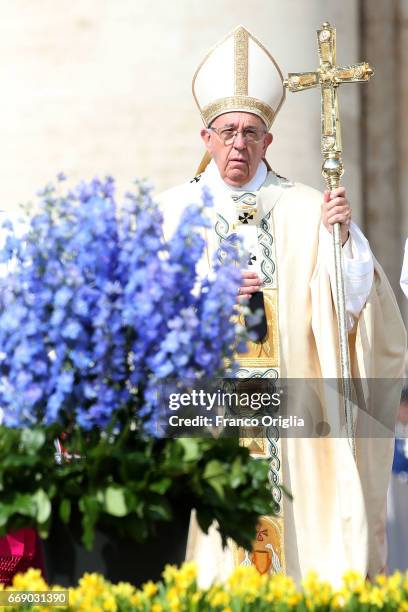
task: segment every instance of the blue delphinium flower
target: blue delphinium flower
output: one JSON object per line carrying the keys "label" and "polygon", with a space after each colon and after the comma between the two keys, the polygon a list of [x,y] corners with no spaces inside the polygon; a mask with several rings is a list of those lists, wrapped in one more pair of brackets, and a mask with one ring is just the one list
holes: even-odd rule
{"label": "blue delphinium flower", "polygon": [[[200,281],[196,269],[206,247],[200,229],[208,225],[206,211],[211,204],[210,194],[204,191],[202,202],[186,209],[174,237],[167,243],[163,240],[162,215],[150,195],[150,185],[138,182],[136,192],[126,194],[123,202],[118,203],[113,178],[82,183],[62,194],[51,184],[40,192],[40,199],[31,215],[26,211],[17,225],[7,221],[2,226],[3,237],[0,260],[8,265],[8,271],[0,277],[0,404],[5,425],[26,426],[36,422],[45,423],[76,421],[82,428],[105,427],[119,411],[143,417],[148,431],[153,427],[157,385],[168,376],[191,380],[220,374],[226,359],[231,359],[236,341],[236,327],[232,321],[240,275],[233,246],[226,245],[224,264],[217,263],[210,277]],[[62,173],[58,178],[60,191],[65,177]]]}

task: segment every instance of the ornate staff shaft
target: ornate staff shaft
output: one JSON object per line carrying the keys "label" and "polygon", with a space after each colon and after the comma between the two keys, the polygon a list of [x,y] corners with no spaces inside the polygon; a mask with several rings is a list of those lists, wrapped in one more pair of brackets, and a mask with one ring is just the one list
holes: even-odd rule
{"label": "ornate staff shaft", "polygon": [[[344,83],[368,81],[374,72],[366,62],[343,67],[336,66],[336,31],[326,21],[317,32],[320,62],[320,66],[317,71],[304,73],[290,73],[284,85],[291,91],[295,92],[320,86],[321,92],[321,147],[323,159],[322,171],[327,187],[330,191],[338,187],[344,171],[342,155],[341,130],[337,91],[338,86]],[[342,268],[342,251],[340,223],[336,223],[333,228],[333,240],[335,271],[336,300],[339,337],[340,359],[346,427],[350,446],[355,457],[355,441],[353,415],[353,408],[351,398],[351,376],[344,287]]]}

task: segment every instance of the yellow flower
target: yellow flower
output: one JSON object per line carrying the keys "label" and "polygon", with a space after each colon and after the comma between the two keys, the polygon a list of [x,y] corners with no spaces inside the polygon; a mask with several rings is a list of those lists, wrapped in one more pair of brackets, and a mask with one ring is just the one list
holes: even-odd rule
{"label": "yellow flower", "polygon": [[344,574],[343,578],[343,582],[345,589],[353,592],[354,593],[359,593],[363,591],[365,585],[365,581],[360,574],[360,573],[354,570],[350,570]]}
{"label": "yellow flower", "polygon": [[14,576],[13,581],[13,586],[16,590],[25,591],[41,591],[48,590],[48,586],[44,580],[39,569],[30,568],[24,573],[19,573]]}
{"label": "yellow flower", "polygon": [[179,590],[175,587],[171,587],[168,591],[166,595],[167,601],[169,602],[170,606],[170,607],[180,605]]}
{"label": "yellow flower", "polygon": [[385,593],[387,600],[391,603],[396,604],[400,603],[403,597],[403,594],[401,590],[397,588],[387,588],[385,589]]}
{"label": "yellow flower", "polygon": [[136,592],[135,588],[132,584],[125,582],[119,582],[118,584],[114,585],[112,585],[112,592],[113,592],[115,596],[121,597],[126,599],[130,599],[135,593]]}
{"label": "yellow flower", "polygon": [[107,587],[107,584],[102,576],[95,573],[85,573],[79,581],[79,588],[85,592],[88,596],[92,596],[94,598],[103,593]]}
{"label": "yellow flower", "polygon": [[[77,603],[75,608],[74,608],[70,600],[70,605],[69,609],[71,610],[75,609],[76,612],[100,612],[103,610],[102,606],[96,603],[90,599],[88,598],[82,600],[78,605]],[[49,611],[53,608],[48,608]]]}
{"label": "yellow flower", "polygon": [[371,590],[368,595],[368,599],[370,604],[382,608],[386,600],[386,596],[384,591],[381,588],[374,586]]}
{"label": "yellow flower", "polygon": [[[349,604],[352,597],[355,596],[355,593],[347,588],[343,586],[337,593],[343,599],[345,603],[344,604],[345,606]],[[356,594],[359,596],[367,590],[366,584],[365,583],[363,588],[360,592],[360,594]]]}
{"label": "yellow flower", "polygon": [[149,581],[143,585],[143,592],[146,596],[150,598],[152,597],[157,593],[158,589],[157,585],[150,580],[151,581]]}
{"label": "yellow flower", "polygon": [[298,593],[293,593],[287,597],[285,603],[289,606],[295,606],[302,600],[302,596]]}
{"label": "yellow flower", "polygon": [[130,603],[136,606],[138,606],[141,604],[142,600],[142,595],[139,590],[133,594],[130,599]]}
{"label": "yellow flower", "polygon": [[295,584],[292,578],[281,574],[277,574],[270,577],[267,584],[267,592],[266,599],[271,602],[275,601],[280,601],[288,603],[288,598],[294,596],[297,592]]}
{"label": "yellow flower", "polygon": [[232,595],[244,597],[246,602],[251,602],[254,598],[258,596],[261,588],[265,583],[268,577],[262,577],[254,566],[238,566],[228,579],[227,584]]}
{"label": "yellow flower", "polygon": [[402,572],[396,571],[394,574],[388,577],[388,586],[394,587],[398,587],[398,588],[402,586],[403,577],[401,573]]}
{"label": "yellow flower", "polygon": [[179,572],[180,573],[181,573],[192,582],[193,581],[197,578],[197,574],[198,572],[197,567],[197,563],[195,562],[184,562]]}
{"label": "yellow flower", "polygon": [[174,575],[174,581],[177,587],[182,590],[187,590],[195,581],[197,577],[197,566],[195,562],[185,562],[182,566]]}
{"label": "yellow flower", "polygon": [[163,612],[164,608],[163,607],[160,603],[154,603],[151,608],[151,612]]}
{"label": "yellow flower", "polygon": [[386,580],[385,586],[385,590],[386,596],[391,603],[397,604],[401,602],[403,594],[402,587],[403,577],[401,573],[397,571],[391,576]]}
{"label": "yellow flower", "polygon": [[326,606],[331,602],[333,595],[331,584],[327,582],[320,581],[316,572],[309,572],[302,582],[303,589],[306,596],[306,606],[310,609],[321,606]]}
{"label": "yellow flower", "polygon": [[230,598],[228,594],[224,591],[218,591],[218,592],[214,594],[214,596],[209,599],[209,602],[212,607],[223,606],[227,606],[230,602]]}
{"label": "yellow flower", "polygon": [[102,610],[106,611],[107,612],[115,612],[117,611],[117,607],[116,602],[114,596],[110,593],[108,592],[104,594],[104,597],[102,606]]}
{"label": "yellow flower", "polygon": [[76,608],[80,602],[81,596],[78,589],[74,588],[69,588],[68,591],[69,601],[70,605],[72,608]]}
{"label": "yellow flower", "polygon": [[330,584],[326,582],[322,582],[320,586],[320,590],[315,594],[315,601],[316,605],[320,606],[324,606],[328,605],[332,598],[333,594],[332,588]]}
{"label": "yellow flower", "polygon": [[312,591],[312,592],[316,591],[319,587],[319,581],[317,573],[314,571],[310,571],[302,581],[302,585],[305,591]]}
{"label": "yellow flower", "polygon": [[370,589],[366,587],[359,593],[359,596],[358,601],[363,604],[369,604],[370,602]]}
{"label": "yellow flower", "polygon": [[165,583],[169,583],[172,582],[177,574],[177,570],[178,571],[176,567],[171,565],[166,565],[164,570],[162,574]]}
{"label": "yellow flower", "polygon": [[387,576],[386,576],[383,574],[378,574],[375,579],[375,583],[379,586],[385,586],[387,583]]}

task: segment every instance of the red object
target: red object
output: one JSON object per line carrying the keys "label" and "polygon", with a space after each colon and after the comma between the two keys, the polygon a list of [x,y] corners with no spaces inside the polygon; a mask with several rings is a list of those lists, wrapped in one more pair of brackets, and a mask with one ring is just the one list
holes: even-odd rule
{"label": "red object", "polygon": [[4,537],[0,538],[0,582],[6,586],[12,583],[13,576],[17,573],[24,572],[31,567],[37,568],[41,570],[43,577],[45,577],[45,572],[44,561],[41,543],[37,533],[33,528],[24,528],[8,534]]}

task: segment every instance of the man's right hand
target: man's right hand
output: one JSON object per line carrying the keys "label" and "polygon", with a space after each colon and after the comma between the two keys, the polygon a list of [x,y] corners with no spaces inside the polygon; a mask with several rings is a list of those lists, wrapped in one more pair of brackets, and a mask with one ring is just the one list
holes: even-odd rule
{"label": "man's right hand", "polygon": [[256,272],[249,271],[245,270],[246,271],[242,271],[242,284],[238,292],[238,301],[246,300],[254,293],[260,290],[263,283]]}

